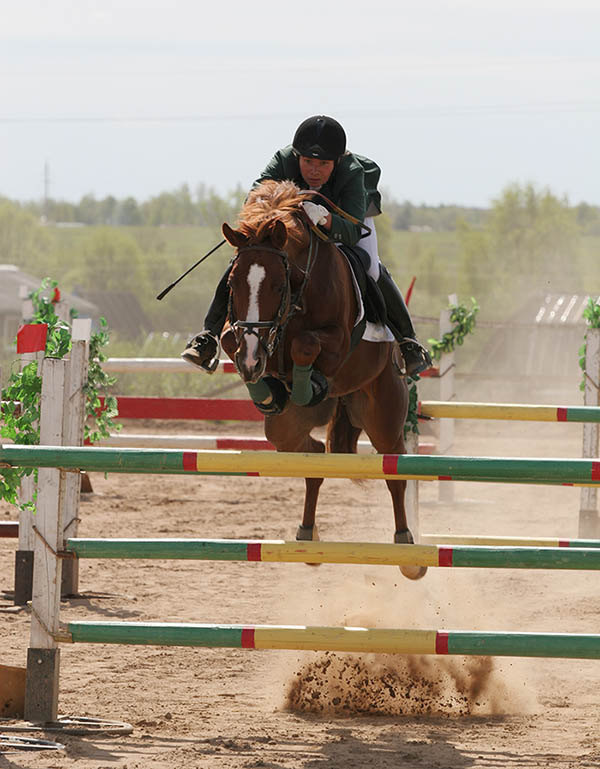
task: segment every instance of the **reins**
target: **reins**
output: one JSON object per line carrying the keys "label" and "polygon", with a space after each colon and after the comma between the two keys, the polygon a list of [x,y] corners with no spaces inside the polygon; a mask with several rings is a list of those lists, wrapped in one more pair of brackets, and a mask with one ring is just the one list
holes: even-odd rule
{"label": "reins", "polygon": [[[343,218],[354,224],[359,225],[363,231],[361,239],[371,234],[371,228],[366,225],[359,219],[346,212],[317,190],[299,190],[299,194],[312,196],[316,195],[326,202],[331,209]],[[323,242],[337,243],[328,236],[315,225],[312,222],[304,210],[303,211],[304,215],[312,232],[314,232]]]}

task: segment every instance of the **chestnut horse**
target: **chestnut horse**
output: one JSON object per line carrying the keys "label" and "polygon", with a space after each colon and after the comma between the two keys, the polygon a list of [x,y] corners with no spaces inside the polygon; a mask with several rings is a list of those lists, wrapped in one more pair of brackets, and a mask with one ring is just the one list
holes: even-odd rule
{"label": "chestnut horse", "polygon": [[[254,398],[256,384],[266,381],[277,384],[279,412],[265,415],[265,436],[281,452],[325,452],[325,444],[310,435],[314,427],[327,425],[327,449],[332,452],[355,453],[360,432],[364,429],[378,453],[405,453],[403,430],[408,408],[408,386],[392,361],[392,343],[361,341],[351,348],[351,335],[360,309],[348,260],[335,244],[317,238],[300,205],[308,197],[291,182],[265,181],[250,193],[240,213],[237,230],[224,223],[223,235],[237,251],[229,278],[230,296],[228,323],[220,341]],[[405,499],[406,480],[386,480],[393,504],[396,543],[413,543],[413,538],[407,524]],[[296,539],[317,540],[315,521],[317,501],[323,478],[307,478],[303,517]],[[313,378],[329,387],[327,397],[312,405],[318,398],[311,398]],[[401,567],[405,575],[416,580],[427,571],[423,567]]]}

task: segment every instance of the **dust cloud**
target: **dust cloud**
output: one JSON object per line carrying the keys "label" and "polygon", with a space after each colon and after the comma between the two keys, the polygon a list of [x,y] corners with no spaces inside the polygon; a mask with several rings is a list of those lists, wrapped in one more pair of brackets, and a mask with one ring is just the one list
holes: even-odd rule
{"label": "dust cloud", "polygon": [[318,660],[304,664],[288,687],[286,699],[286,709],[325,715],[351,715],[362,714],[388,716],[411,715],[448,716],[487,715],[506,713],[508,701],[506,687],[494,675],[494,663],[491,658],[479,657],[461,659],[418,656],[368,655],[364,656],[324,653]]}
{"label": "dust cloud", "polygon": [[[454,717],[529,714],[538,711],[538,700],[527,684],[526,660],[476,657],[421,655],[365,654],[322,652],[302,655],[279,666],[279,675],[285,674],[282,707],[287,710],[329,716],[357,715]],[[374,627],[435,629],[476,628],[488,623],[490,607],[474,591],[470,594],[455,584],[451,590],[441,574],[430,570],[424,580],[417,583],[406,581],[397,570],[384,568],[375,573],[364,573],[361,581],[353,579],[351,593],[347,584],[335,589],[331,586],[319,607],[305,607],[311,624]],[[493,608],[498,625],[502,624],[497,603]]]}

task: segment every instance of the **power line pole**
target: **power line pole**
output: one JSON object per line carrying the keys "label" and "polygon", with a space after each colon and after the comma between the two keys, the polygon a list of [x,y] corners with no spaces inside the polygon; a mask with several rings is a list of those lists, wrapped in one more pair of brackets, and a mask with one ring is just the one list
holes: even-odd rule
{"label": "power line pole", "polygon": [[48,221],[48,206],[50,186],[50,173],[49,164],[47,159],[44,164],[44,175],[43,179],[44,183],[43,210],[43,217],[44,221]]}

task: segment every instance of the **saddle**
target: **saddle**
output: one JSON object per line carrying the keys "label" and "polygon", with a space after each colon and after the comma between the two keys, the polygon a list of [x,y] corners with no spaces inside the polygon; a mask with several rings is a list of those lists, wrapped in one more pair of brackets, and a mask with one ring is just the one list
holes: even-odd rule
{"label": "saddle", "polygon": [[360,322],[355,326],[351,335],[351,350],[357,345],[363,335],[367,321],[376,324],[387,325],[387,311],[383,296],[377,284],[369,274],[370,258],[369,254],[359,246],[338,245],[348,260],[359,288],[364,309],[364,315]]}

